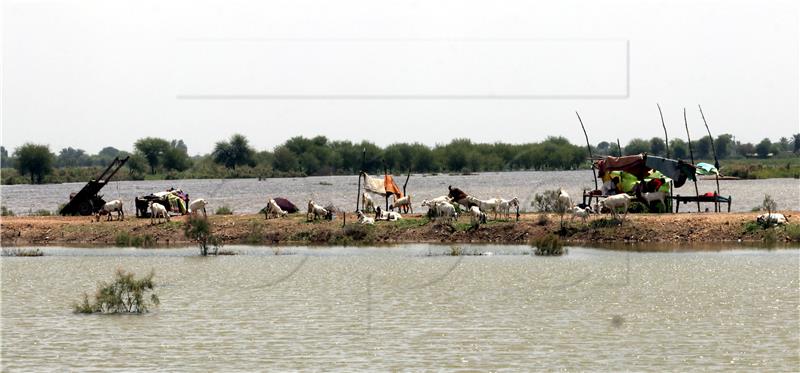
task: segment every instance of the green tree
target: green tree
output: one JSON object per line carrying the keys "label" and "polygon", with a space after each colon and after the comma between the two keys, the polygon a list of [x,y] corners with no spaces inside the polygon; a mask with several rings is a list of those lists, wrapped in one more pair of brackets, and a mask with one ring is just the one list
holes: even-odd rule
{"label": "green tree", "polygon": [[147,161],[142,154],[137,153],[132,155],[126,163],[130,177],[135,180],[140,180],[144,178],[144,174],[146,171],[147,165]]}
{"label": "green tree", "polygon": [[191,166],[191,160],[187,153],[187,148],[183,142],[183,140],[172,140],[169,147],[164,151],[162,163],[167,170],[185,171],[187,169]]}
{"label": "green tree", "polygon": [[74,167],[85,166],[90,165],[90,157],[86,154],[84,150],[80,149],[75,149],[71,147],[67,147],[69,148],[64,148],[60,151],[55,163],[57,167]]}
{"label": "green tree", "polygon": [[275,148],[273,154],[273,169],[284,172],[293,172],[299,170],[299,162],[297,156],[289,148],[284,145]]}
{"label": "green tree", "polygon": [[711,143],[713,139],[707,135],[697,140],[693,145],[696,159],[713,159],[713,153]]}
{"label": "green tree", "polygon": [[771,151],[772,149],[772,144],[770,140],[767,138],[765,138],[755,146],[755,150],[759,157],[762,158],[766,158]]}
{"label": "green tree", "polygon": [[7,167],[9,164],[9,156],[8,152],[4,146],[0,146],[0,167]]}
{"label": "green tree", "polygon": [[654,155],[663,156],[667,155],[666,154],[666,145],[663,139],[662,139],[658,137],[653,137],[650,141],[650,153]]}
{"label": "green tree", "polygon": [[650,142],[646,140],[638,138],[633,138],[625,147],[623,152],[627,155],[632,155],[637,154],[644,153],[649,151],[651,147]]}
{"label": "green tree", "polygon": [[155,174],[157,166],[159,166],[164,154],[170,149],[170,142],[160,138],[148,137],[137,140],[134,146],[137,152],[141,154],[147,161],[150,168],[151,174]]}
{"label": "green tree", "polygon": [[221,141],[216,143],[215,148],[212,154],[214,161],[219,164],[223,165],[227,168],[235,170],[237,166],[248,165],[255,166],[254,158],[255,152],[249,145],[247,138],[240,134],[234,134],[229,141]]}
{"label": "green tree", "polygon": [[715,141],[715,145],[718,157],[722,159],[728,158],[733,150],[734,143],[733,142],[733,136],[730,134],[723,134],[719,135]]}
{"label": "green tree", "polygon": [[687,159],[689,156],[689,151],[687,145],[685,141],[679,138],[675,138],[670,141],[670,148],[671,156],[676,159]]}
{"label": "green tree", "polygon": [[49,146],[29,143],[27,143],[16,149],[14,155],[16,159],[16,168],[21,175],[30,174],[31,184],[43,182],[44,176],[52,172],[53,164],[55,159],[55,155],[49,151]]}
{"label": "green tree", "polygon": [[800,133],[796,134],[795,133],[792,137],[793,151],[795,153],[800,153]]}

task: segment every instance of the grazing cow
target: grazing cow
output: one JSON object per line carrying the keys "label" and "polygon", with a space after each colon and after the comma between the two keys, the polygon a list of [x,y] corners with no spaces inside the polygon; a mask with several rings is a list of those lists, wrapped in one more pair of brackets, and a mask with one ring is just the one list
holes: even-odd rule
{"label": "grazing cow", "polygon": [[627,194],[622,193],[610,196],[606,198],[600,202],[602,208],[606,208],[610,209],[613,216],[618,219],[619,216],[616,210],[619,206],[624,208],[625,217],[626,217],[630,201],[634,198]]}
{"label": "grazing cow", "polygon": [[485,224],[487,220],[486,215],[485,213],[481,211],[479,207],[475,206],[474,206],[470,208],[471,225],[472,224],[473,226],[477,226],[481,224]]}
{"label": "grazing cow", "polygon": [[101,215],[107,215],[107,221],[112,221],[113,219],[112,212],[117,212],[117,216],[118,220],[124,220],[123,202],[120,200],[113,200],[105,203],[102,207],[96,214],[96,220],[99,221]]}
{"label": "grazing cow", "polygon": [[265,219],[269,219],[273,216],[278,217],[285,217],[288,213],[282,209],[277,203],[274,199],[270,199],[267,206],[265,210]]}
{"label": "grazing cow", "polygon": [[404,213],[409,213],[409,210],[412,214],[413,212],[411,195],[407,195],[403,197],[395,200],[393,203],[391,207],[394,208],[392,209],[397,208]]}
{"label": "grazing cow", "polygon": [[506,219],[510,219],[510,213],[511,207],[519,208],[519,200],[516,196],[510,200],[506,200],[498,197],[498,204],[497,209],[504,215]]}
{"label": "grazing cow", "polygon": [[206,207],[207,203],[204,199],[200,198],[202,199],[197,199],[192,201],[189,205],[189,209],[188,210],[189,214],[195,214],[199,211],[202,211],[204,217],[207,217]]}
{"label": "grazing cow", "polygon": [[307,220],[312,221],[310,220],[315,220],[321,217],[326,218],[329,214],[328,210],[321,206],[313,202],[313,200],[309,200],[308,205],[307,216]]}
{"label": "grazing cow", "polygon": [[357,212],[358,216],[358,222],[363,225],[374,225],[375,221],[373,218],[366,216],[363,212],[359,211]]}
{"label": "grazing cow", "polygon": [[168,222],[170,221],[170,217],[165,207],[159,203],[157,203],[150,201],[149,205],[151,212],[151,224],[155,224],[157,220],[164,218]]}
{"label": "grazing cow", "polygon": [[373,200],[369,194],[369,193],[365,191],[362,195],[362,210],[368,212],[374,212],[375,210],[375,205]]}

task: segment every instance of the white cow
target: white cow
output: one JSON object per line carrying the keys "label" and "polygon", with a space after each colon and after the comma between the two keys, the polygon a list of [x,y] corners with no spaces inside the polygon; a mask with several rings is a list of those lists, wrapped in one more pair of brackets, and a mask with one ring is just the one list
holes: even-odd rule
{"label": "white cow", "polygon": [[207,217],[206,209],[207,203],[204,199],[200,198],[201,199],[196,199],[192,201],[189,205],[188,213],[192,214],[196,214],[198,211],[202,211],[204,217]]}
{"label": "white cow", "polygon": [[265,213],[265,218],[268,219],[272,216],[279,217],[283,217],[287,216],[287,212],[281,209],[281,208],[274,199],[270,199],[266,208]]}
{"label": "white cow", "polygon": [[98,222],[101,215],[107,215],[107,221],[113,220],[112,212],[117,212],[117,216],[118,220],[124,220],[123,202],[120,200],[111,200],[113,201],[106,202],[98,212],[97,211],[96,218]]}
{"label": "white cow", "polygon": [[165,207],[159,203],[155,203],[151,201],[149,205],[151,212],[151,224],[155,224],[157,220],[164,218],[168,222],[170,221],[170,217]]}
{"label": "white cow", "polygon": [[788,223],[788,219],[782,214],[778,213],[773,213],[769,214],[762,214],[757,217],[757,222],[761,224],[782,225]]}

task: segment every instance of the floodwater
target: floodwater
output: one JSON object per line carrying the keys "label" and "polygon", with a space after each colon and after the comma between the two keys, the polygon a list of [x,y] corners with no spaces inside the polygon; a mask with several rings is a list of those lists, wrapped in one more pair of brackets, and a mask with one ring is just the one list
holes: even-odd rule
{"label": "floodwater", "polygon": [[[332,176],[324,177],[258,179],[212,179],[157,181],[122,181],[109,183],[102,191],[107,200],[122,199],[128,202],[126,209],[129,213],[133,213],[132,198],[173,187],[180,188],[189,193],[191,198],[203,198],[209,201],[211,211],[224,205],[233,208],[235,213],[255,213],[265,206],[268,198],[285,197],[302,207],[309,199],[324,205],[332,204],[341,208],[354,209],[357,195],[357,176]],[[466,176],[436,175],[411,175],[407,191],[415,197],[415,209],[423,199],[447,194],[449,184],[460,188],[468,193],[484,199],[495,197],[510,198],[516,196],[522,200],[521,209],[533,211],[529,204],[535,194],[564,187],[576,200],[580,198],[582,189],[594,189],[593,177],[590,170],[576,171],[560,171],[484,173]],[[770,195],[778,202],[779,209],[800,210],[800,179],[766,179],[762,180],[746,180],[720,181],[721,196],[733,196],[732,211],[748,211],[762,203],[765,193]],[[1,186],[2,205],[19,214],[28,214],[41,209],[55,211],[59,205],[67,202],[71,192],[77,192],[85,183],[68,183],[47,185],[19,185]],[[711,192],[717,189],[714,180],[700,180],[699,193]],[[694,184],[690,182],[675,190],[675,194],[695,195]],[[689,204],[681,206],[681,211],[696,211],[696,205]],[[404,176],[397,176],[395,180],[401,188],[405,180]],[[704,204],[703,209],[707,208],[714,209],[713,204]]]}
{"label": "floodwater", "polygon": [[[448,246],[407,245],[388,248],[227,247],[240,255],[199,258],[196,249],[108,249],[44,248],[45,257],[2,257],[2,371],[62,371],[84,369],[135,371],[240,371],[291,370],[372,371],[406,370],[621,371],[797,371],[800,361],[800,249],[644,253],[576,248],[563,257],[535,257],[526,246],[464,245],[464,253],[488,255],[452,257]],[[143,316],[75,315],[70,305],[85,292],[93,292],[99,280],[109,280],[118,266],[142,274],[154,270],[161,306]]]}

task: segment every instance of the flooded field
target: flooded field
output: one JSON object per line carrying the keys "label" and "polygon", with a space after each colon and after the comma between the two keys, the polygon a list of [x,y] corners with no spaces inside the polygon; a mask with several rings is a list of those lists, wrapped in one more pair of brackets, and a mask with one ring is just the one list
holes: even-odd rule
{"label": "flooded field", "polygon": [[[684,251],[672,253],[644,253],[574,248],[564,257],[532,257],[528,246],[463,245],[463,253],[485,255],[449,256],[450,246],[407,245],[392,247],[353,248],[265,247],[230,246],[240,255],[202,258],[195,249],[43,248],[45,257],[2,257],[2,371],[60,371],[84,368],[131,371],[174,370],[216,371],[295,370],[423,370],[454,369],[499,370],[684,371],[688,370],[795,371],[800,364],[800,249],[713,251]],[[71,305],[85,292],[93,292],[99,280],[109,280],[118,266],[142,275],[153,269],[162,306],[143,316],[73,315]]]}
{"label": "flooded field", "polygon": [[[210,202],[211,211],[223,205],[233,208],[235,213],[255,213],[265,206],[268,198],[285,197],[300,205],[311,199],[323,204],[333,204],[340,207],[355,208],[357,176],[332,176],[331,177],[279,178],[260,181],[256,179],[225,179],[154,181],[127,181],[113,182],[106,186],[102,192],[108,200],[117,198],[132,202],[134,197],[173,187],[180,188],[189,193],[191,198],[203,198]],[[522,210],[531,210],[530,202],[535,194],[554,189],[563,188],[578,199],[583,189],[594,188],[591,170],[577,171],[525,172],[483,173],[478,175],[462,176],[440,175],[434,176],[412,175],[407,190],[416,198],[415,207],[424,199],[447,194],[449,184],[481,198],[503,197],[508,198],[516,196],[522,200]],[[732,211],[749,211],[762,202],[765,193],[769,194],[777,201],[779,209],[800,210],[800,179],[766,179],[755,180],[720,181],[721,195],[733,197]],[[79,183],[45,185],[14,185],[1,187],[2,205],[19,214],[27,214],[41,209],[55,211],[59,205],[67,202],[71,192],[77,192],[85,184]],[[699,185],[700,193],[711,192],[717,189],[713,180],[700,180]],[[694,195],[694,184],[690,182],[675,190],[675,194]],[[681,205],[681,211],[696,211],[696,205]],[[406,178],[398,176],[395,180],[401,188]],[[703,208],[709,207],[713,212],[713,205],[704,203]],[[133,209],[129,203],[126,209],[132,214]]]}

